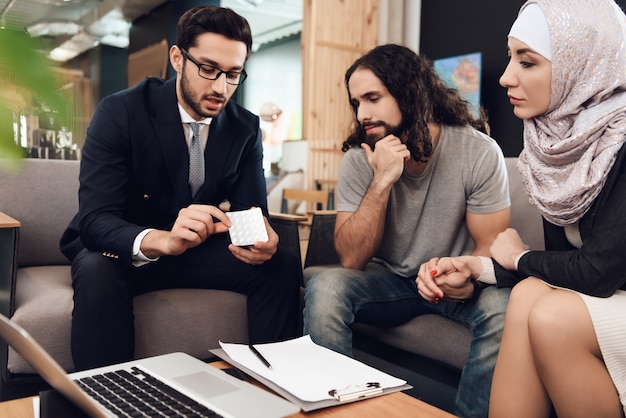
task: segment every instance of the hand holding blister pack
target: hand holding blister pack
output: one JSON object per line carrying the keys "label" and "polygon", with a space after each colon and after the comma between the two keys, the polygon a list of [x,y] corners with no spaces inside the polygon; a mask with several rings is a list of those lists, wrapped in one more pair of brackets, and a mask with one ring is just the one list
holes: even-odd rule
{"label": "hand holding blister pack", "polygon": [[233,224],[229,229],[230,238],[232,243],[237,246],[247,246],[252,245],[258,241],[268,242],[268,237],[262,212],[260,208],[257,207],[247,210],[228,212],[226,214]]}

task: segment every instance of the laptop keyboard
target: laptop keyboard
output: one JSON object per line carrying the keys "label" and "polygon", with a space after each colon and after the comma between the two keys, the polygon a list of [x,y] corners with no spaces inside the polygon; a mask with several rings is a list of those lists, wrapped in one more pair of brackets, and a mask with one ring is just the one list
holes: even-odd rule
{"label": "laptop keyboard", "polygon": [[119,417],[203,417],[220,418],[220,415],[138,368],[133,367],[128,370],[119,370],[80,379],[76,381],[83,390],[106,408]]}

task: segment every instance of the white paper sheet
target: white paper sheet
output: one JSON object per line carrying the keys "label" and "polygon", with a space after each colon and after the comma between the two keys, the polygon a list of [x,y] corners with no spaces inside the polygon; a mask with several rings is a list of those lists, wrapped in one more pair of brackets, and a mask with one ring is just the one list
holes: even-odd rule
{"label": "white paper sheet", "polygon": [[271,365],[271,369],[263,364],[250,349],[246,344],[220,343],[221,347],[232,359],[281,387],[303,401],[314,402],[333,398],[328,391],[337,390],[344,393],[366,389],[368,383],[376,382],[384,389],[403,385],[407,382],[394,377],[351,358],[315,344],[308,335],[283,342],[263,344],[256,344],[255,348],[264,356]]}

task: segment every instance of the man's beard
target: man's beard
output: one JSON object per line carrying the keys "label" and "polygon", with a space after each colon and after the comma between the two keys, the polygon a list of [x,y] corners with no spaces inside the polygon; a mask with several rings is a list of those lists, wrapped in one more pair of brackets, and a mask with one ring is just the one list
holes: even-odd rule
{"label": "man's beard", "polygon": [[[393,135],[401,139],[402,142],[404,143],[402,132],[403,132],[403,128],[401,125],[393,126],[381,121],[377,122],[373,122],[359,125],[359,134],[364,142],[368,144],[372,150],[375,150],[375,143],[389,135]],[[384,134],[365,134],[365,126],[380,126],[384,127]]]}
{"label": "man's beard", "polygon": [[[213,117],[217,117],[221,111],[216,112],[203,110],[200,104],[201,100],[195,92],[190,88],[190,84],[183,72],[183,76],[181,78],[181,92],[182,100],[199,116],[203,118]],[[221,95],[213,95],[210,97],[216,97],[222,99],[225,97]],[[223,105],[226,106],[226,100]]]}

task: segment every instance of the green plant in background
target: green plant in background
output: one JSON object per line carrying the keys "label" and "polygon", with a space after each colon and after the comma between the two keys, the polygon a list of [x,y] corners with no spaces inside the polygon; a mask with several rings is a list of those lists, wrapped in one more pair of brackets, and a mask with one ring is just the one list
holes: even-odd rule
{"label": "green plant in background", "polygon": [[0,67],[5,73],[11,75],[7,78],[0,77],[0,158],[6,161],[18,161],[24,154],[24,150],[15,142],[13,129],[14,117],[25,110],[32,114],[37,112],[42,106],[51,110],[57,114],[59,119],[63,121],[67,120],[68,106],[63,96],[58,90],[52,63],[43,53],[39,42],[24,32],[11,29],[0,29]]}

